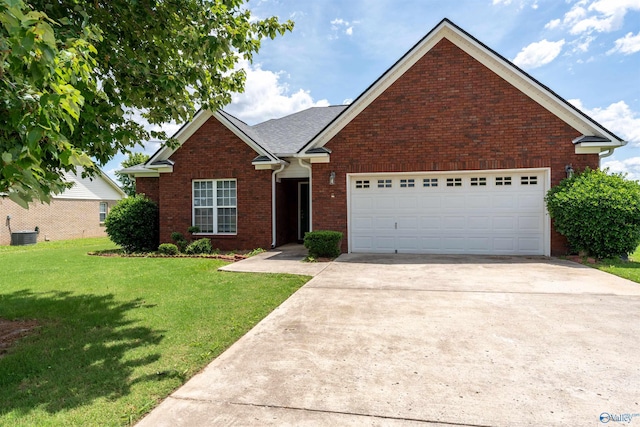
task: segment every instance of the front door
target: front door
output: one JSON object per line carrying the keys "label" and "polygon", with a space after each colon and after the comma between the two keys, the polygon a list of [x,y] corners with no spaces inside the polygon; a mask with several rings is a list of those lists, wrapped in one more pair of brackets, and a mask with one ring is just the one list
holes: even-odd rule
{"label": "front door", "polygon": [[298,241],[303,241],[305,233],[309,231],[310,227],[309,218],[309,182],[299,182],[298,185]]}

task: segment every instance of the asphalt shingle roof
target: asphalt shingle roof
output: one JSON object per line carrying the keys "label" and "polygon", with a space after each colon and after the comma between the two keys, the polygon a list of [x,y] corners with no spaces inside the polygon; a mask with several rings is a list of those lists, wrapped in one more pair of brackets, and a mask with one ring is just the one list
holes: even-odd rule
{"label": "asphalt shingle roof", "polygon": [[241,131],[261,146],[277,156],[296,153],[341,113],[348,106],[340,105],[341,106],[314,107],[277,119],[273,119],[251,126],[223,111],[222,114]]}

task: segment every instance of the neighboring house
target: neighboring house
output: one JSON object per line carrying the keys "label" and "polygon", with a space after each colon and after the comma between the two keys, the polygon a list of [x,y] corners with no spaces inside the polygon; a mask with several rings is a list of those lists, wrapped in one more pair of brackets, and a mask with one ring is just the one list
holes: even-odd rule
{"label": "neighboring house", "polygon": [[10,231],[33,231],[37,226],[39,230],[38,241],[56,240],[106,236],[104,225],[104,219],[111,208],[120,200],[125,197],[125,193],[104,173],[100,176],[92,178],[83,178],[80,173],[65,173],[65,180],[74,183],[73,187],[58,195],[54,195],[50,204],[35,202],[29,204],[29,209],[24,209],[7,198],[0,198],[0,219],[4,222],[4,226],[0,228],[0,245],[9,245],[11,241]]}
{"label": "neighboring house", "polygon": [[168,242],[172,231],[184,232],[193,224],[220,249],[243,249],[276,246],[301,240],[305,231],[326,229],[344,232],[343,252],[536,255],[565,254],[567,241],[554,231],[543,201],[546,191],[573,171],[599,167],[599,161],[625,142],[446,18],[440,23],[350,105],[313,108],[279,119],[250,126],[222,111],[201,111],[175,134],[180,146],[161,148],[147,163],[124,170],[136,177],[137,189],[159,203],[161,241]]}

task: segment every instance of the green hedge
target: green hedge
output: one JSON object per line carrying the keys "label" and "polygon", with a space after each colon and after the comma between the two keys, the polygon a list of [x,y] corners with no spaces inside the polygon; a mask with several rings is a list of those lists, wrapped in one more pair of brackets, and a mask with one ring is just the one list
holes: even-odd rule
{"label": "green hedge", "polygon": [[146,252],[155,251],[158,246],[158,208],[155,202],[147,198],[142,193],[137,195],[123,199],[110,210],[105,220],[105,230],[111,240],[122,247],[127,253],[136,252]]}
{"label": "green hedge", "polygon": [[620,174],[609,174],[607,170],[587,170],[562,181],[556,186],[550,189],[545,198],[546,204],[556,230],[567,238],[573,252],[584,252],[598,258],[614,257],[633,253],[640,243],[640,183],[627,180]]}
{"label": "green hedge", "polygon": [[341,252],[340,245],[343,235],[341,232],[333,231],[313,231],[305,233],[304,242],[304,246],[309,250],[309,256],[316,258],[321,257],[325,257],[334,258],[340,255]]}

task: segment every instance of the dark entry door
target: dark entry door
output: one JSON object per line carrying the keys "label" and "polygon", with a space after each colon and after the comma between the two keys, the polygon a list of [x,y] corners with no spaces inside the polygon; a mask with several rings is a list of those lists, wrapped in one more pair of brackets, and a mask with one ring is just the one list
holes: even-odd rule
{"label": "dark entry door", "polygon": [[303,241],[305,233],[309,231],[310,226],[309,217],[310,210],[309,201],[310,200],[309,193],[309,182],[299,182],[298,185],[298,240]]}

